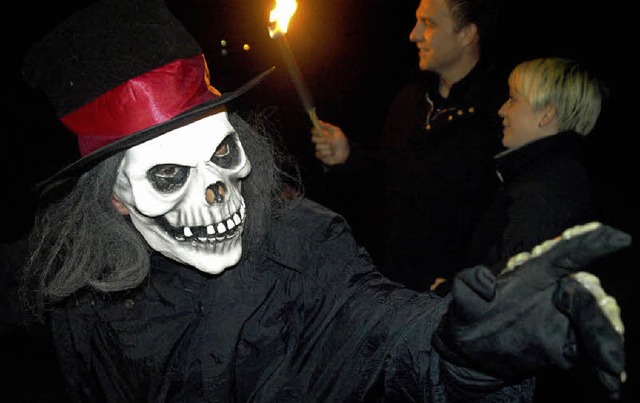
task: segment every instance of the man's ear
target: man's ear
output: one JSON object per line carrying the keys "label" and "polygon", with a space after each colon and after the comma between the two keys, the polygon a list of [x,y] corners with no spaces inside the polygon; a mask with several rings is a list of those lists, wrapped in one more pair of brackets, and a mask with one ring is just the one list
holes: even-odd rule
{"label": "man's ear", "polygon": [[479,41],[478,34],[478,29],[476,23],[470,23],[460,29],[458,33],[464,46],[468,46],[475,41]]}
{"label": "man's ear", "polygon": [[122,215],[128,215],[129,213],[127,207],[117,198],[115,194],[112,193],[111,201],[113,205],[116,209],[119,214]]}

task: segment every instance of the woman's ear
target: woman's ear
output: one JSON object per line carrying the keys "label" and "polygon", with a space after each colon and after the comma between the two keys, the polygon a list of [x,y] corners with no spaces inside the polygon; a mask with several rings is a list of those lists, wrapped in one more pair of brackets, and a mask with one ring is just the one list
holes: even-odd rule
{"label": "woman's ear", "polygon": [[556,121],[557,113],[556,108],[553,104],[548,104],[544,106],[542,115],[539,122],[539,127],[544,127],[555,122]]}
{"label": "woman's ear", "polygon": [[113,205],[116,209],[119,214],[124,216],[129,214],[127,207],[114,195],[116,194],[112,194],[111,201]]}

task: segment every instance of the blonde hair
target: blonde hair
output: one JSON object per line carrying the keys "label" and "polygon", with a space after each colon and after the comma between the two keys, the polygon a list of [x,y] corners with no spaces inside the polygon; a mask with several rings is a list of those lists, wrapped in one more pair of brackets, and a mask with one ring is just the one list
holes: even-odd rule
{"label": "blonde hair", "polygon": [[556,57],[531,59],[519,64],[512,70],[508,79],[509,85],[523,95],[535,110],[551,105],[555,106],[559,124],[559,131],[574,131],[585,136],[592,131],[599,116],[605,91],[603,84],[589,71],[574,61],[569,59]]}

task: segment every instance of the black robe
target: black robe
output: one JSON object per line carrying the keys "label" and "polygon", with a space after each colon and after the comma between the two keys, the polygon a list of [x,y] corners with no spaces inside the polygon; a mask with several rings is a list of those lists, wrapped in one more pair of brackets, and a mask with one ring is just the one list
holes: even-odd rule
{"label": "black robe", "polygon": [[[304,200],[275,223],[259,253],[218,275],[209,275],[177,263],[158,254],[152,255],[152,272],[144,284],[131,291],[105,295],[86,292],[74,296],[52,312],[50,318],[60,362],[72,396],[79,401],[137,402],[141,401],[218,402],[321,402],[379,401],[382,395],[386,401],[444,401],[444,390],[439,375],[440,358],[431,348],[431,337],[448,304],[448,299],[411,291],[382,277],[376,270],[365,251],[357,246],[347,225],[341,217],[308,200]],[[493,396],[498,401],[527,401],[531,389],[503,388]]]}

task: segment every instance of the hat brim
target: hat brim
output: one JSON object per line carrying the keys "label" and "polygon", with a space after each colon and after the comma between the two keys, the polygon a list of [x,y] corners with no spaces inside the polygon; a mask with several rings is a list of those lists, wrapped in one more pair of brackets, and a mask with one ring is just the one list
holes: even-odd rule
{"label": "hat brim", "polygon": [[33,187],[33,191],[41,195],[45,194],[71,179],[76,178],[105,159],[118,153],[164,134],[198,120],[207,115],[210,111],[239,97],[263,81],[276,67],[272,67],[253,78],[232,92],[226,92],[214,99],[198,105],[182,113],[167,121],[129,135],[100,148],[64,167],[48,178],[39,182]]}

